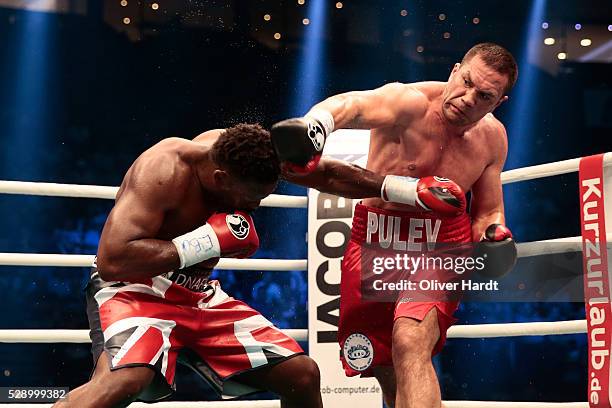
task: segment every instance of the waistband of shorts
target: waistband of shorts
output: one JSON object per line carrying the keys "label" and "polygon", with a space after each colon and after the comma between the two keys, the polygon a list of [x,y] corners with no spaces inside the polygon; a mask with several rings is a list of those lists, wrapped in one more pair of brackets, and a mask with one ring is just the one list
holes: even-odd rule
{"label": "waistband of shorts", "polygon": [[[354,214],[352,228],[351,239],[360,243],[365,242],[368,231],[368,220],[376,224],[376,233],[370,233],[370,242],[378,242],[380,235],[391,236],[404,240],[408,239],[412,223],[417,230],[423,232],[422,237],[411,237],[416,242],[427,242],[426,232],[434,230],[439,222],[439,229],[436,236],[438,242],[471,242],[471,219],[468,213],[452,217],[442,217],[432,212],[411,212],[385,209],[357,204]],[[392,227],[395,231],[389,231]]]}

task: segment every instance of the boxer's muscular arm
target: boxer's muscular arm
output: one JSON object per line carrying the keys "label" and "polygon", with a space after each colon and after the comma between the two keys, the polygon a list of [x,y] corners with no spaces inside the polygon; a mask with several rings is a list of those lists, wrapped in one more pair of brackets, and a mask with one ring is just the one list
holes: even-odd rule
{"label": "boxer's muscular arm", "polygon": [[369,129],[385,127],[396,125],[400,121],[409,120],[412,113],[418,110],[423,104],[426,98],[420,91],[408,84],[391,83],[373,90],[349,92],[333,96],[314,106],[313,110],[320,108],[330,112],[334,119],[336,129],[344,128],[363,129]]}
{"label": "boxer's muscular arm", "polygon": [[508,146],[506,132],[503,125],[499,124],[492,138],[495,144],[491,150],[493,151],[493,156],[491,161],[485,169],[480,177],[472,187],[471,211],[472,221],[472,235],[474,240],[480,240],[488,226],[495,223],[505,224],[503,197],[502,186],[500,177],[506,158]]}
{"label": "boxer's muscular arm", "polygon": [[148,158],[142,157],[132,170],[126,181],[127,185],[108,217],[101,236],[98,253],[97,264],[101,278],[108,281],[121,280],[137,280],[149,278],[168,272],[179,267],[180,261],[176,247],[172,242],[154,238],[161,227],[167,211],[177,206],[189,182],[189,170],[181,165],[173,155],[163,154]]}
{"label": "boxer's muscular arm", "polygon": [[282,176],[287,181],[307,187],[314,188],[322,192],[337,195],[348,198],[357,198],[380,197],[382,185],[384,181],[384,176],[379,175],[356,165],[341,161],[324,157],[313,172],[306,174],[298,174],[284,171]]}

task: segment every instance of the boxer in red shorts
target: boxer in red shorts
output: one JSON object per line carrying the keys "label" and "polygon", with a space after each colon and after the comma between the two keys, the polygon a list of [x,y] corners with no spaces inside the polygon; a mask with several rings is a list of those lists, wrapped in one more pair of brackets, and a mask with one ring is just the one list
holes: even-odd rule
{"label": "boxer in red shorts", "polygon": [[222,395],[232,397],[260,390],[268,390],[280,395],[283,407],[322,407],[318,367],[314,361],[305,355],[299,345],[248,305],[225,294],[217,281],[209,281],[209,276],[220,257],[247,258],[257,250],[259,242],[249,211],[256,209],[262,199],[271,193],[277,185],[280,169],[268,132],[257,125],[242,124],[231,128],[206,132],[192,141],[178,138],[165,139],[143,153],[127,171],[101,235],[97,259],[87,289],[87,307],[95,368],[89,382],[69,393],[68,398],[57,403],[56,407],[125,407],[133,400],[156,401],[173,394],[176,362],[180,361],[190,367]]}
{"label": "boxer in red shorts", "polygon": [[[456,302],[417,302],[400,299],[393,303],[370,303],[362,301],[360,291],[362,244],[364,240],[375,235],[374,220],[392,216],[404,226],[413,237],[393,236],[392,245],[405,246],[407,237],[414,243],[430,240],[441,242],[458,242],[483,241],[491,247],[501,248],[509,254],[507,268],[516,260],[516,248],[510,232],[505,225],[502,189],[500,175],[507,155],[507,138],[505,128],[491,113],[505,100],[517,77],[517,65],[511,54],[498,44],[484,43],[472,47],[453,68],[447,82],[391,83],[374,90],[350,92],[331,97],[313,107],[304,117],[282,121],[273,126],[271,133],[278,155],[292,175],[289,179],[297,183],[340,195],[359,197],[361,188],[372,188],[358,179],[350,188],[329,182],[325,175],[330,174],[328,161],[319,161],[327,135],[339,128],[371,129],[371,134],[367,169],[377,174],[388,175],[385,179],[380,198],[367,198],[356,208],[351,239],[346,250],[342,268],[339,338],[343,364],[347,375],[375,376],[380,382],[387,406],[418,408],[441,407],[441,394],[431,357],[442,349],[448,328],[455,322]],[[461,191],[471,191],[472,196],[469,216],[456,208],[465,208]],[[413,185],[412,190],[406,189],[406,182]],[[451,180],[436,179],[434,174]]]}

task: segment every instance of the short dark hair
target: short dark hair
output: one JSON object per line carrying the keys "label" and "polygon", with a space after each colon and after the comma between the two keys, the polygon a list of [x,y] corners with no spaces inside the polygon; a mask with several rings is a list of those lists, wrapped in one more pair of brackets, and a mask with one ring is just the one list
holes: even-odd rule
{"label": "short dark hair", "polygon": [[504,90],[504,94],[508,93],[512,88],[516,82],[518,74],[518,66],[512,54],[507,49],[497,44],[488,42],[486,43],[481,43],[474,46],[465,54],[460,64],[462,64],[471,60],[474,56],[478,56],[484,61],[486,65],[492,68],[499,73],[507,76],[508,82]]}
{"label": "short dark hair", "polygon": [[257,124],[246,124],[242,123],[229,128],[222,132],[211,148],[212,157],[216,164],[228,171],[232,175],[238,177],[248,182],[263,184],[274,183],[278,181],[280,173],[280,164],[271,141],[270,133]]}

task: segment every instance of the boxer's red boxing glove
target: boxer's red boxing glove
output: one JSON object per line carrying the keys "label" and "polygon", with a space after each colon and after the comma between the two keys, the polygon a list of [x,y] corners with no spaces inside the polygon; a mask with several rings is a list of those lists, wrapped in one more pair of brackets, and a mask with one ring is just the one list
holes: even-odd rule
{"label": "boxer's red boxing glove", "polygon": [[271,129],[271,138],[276,152],[280,160],[289,171],[296,173],[311,173],[317,166],[322,154],[326,138],[334,130],[334,121],[333,116],[329,112],[319,109],[312,109],[305,117],[289,119],[274,124]]}
{"label": "boxer's red boxing glove", "polygon": [[216,235],[219,243],[220,255],[224,257],[241,258],[245,258],[249,257],[255,253],[259,246],[259,239],[252,219],[250,215],[242,211],[238,211],[232,214],[220,213],[213,214],[208,220],[208,223],[212,228]]}
{"label": "boxer's red boxing glove", "polygon": [[494,242],[503,241],[507,239],[512,239],[513,236],[510,230],[505,225],[501,224],[492,224],[487,227],[481,241]]}
{"label": "boxer's red boxing glove", "polygon": [[429,176],[418,179],[418,178],[395,176],[386,176],[381,189],[381,197],[386,201],[407,204],[428,211],[432,211],[438,214],[448,216],[458,215],[466,211],[467,203],[464,193],[459,185],[449,179],[436,176]]}
{"label": "boxer's red boxing glove", "polygon": [[476,257],[484,257],[484,269],[478,272],[488,277],[498,278],[503,276],[510,272],[517,262],[517,247],[511,232],[505,225],[499,224],[491,224],[485,231],[477,248]]}
{"label": "boxer's red boxing glove", "polygon": [[245,258],[254,254],[259,245],[259,239],[252,218],[246,213],[239,211],[231,214],[223,213],[213,214],[205,225],[172,240],[178,252],[180,263],[180,268],[188,267],[209,259],[221,257]]}
{"label": "boxer's red boxing glove", "polygon": [[282,165],[283,170],[290,173],[303,174],[308,174],[314,171],[317,167],[319,163],[322,156],[320,155],[315,155],[312,159],[307,162],[306,165],[302,166],[294,164],[288,162],[284,162]]}

